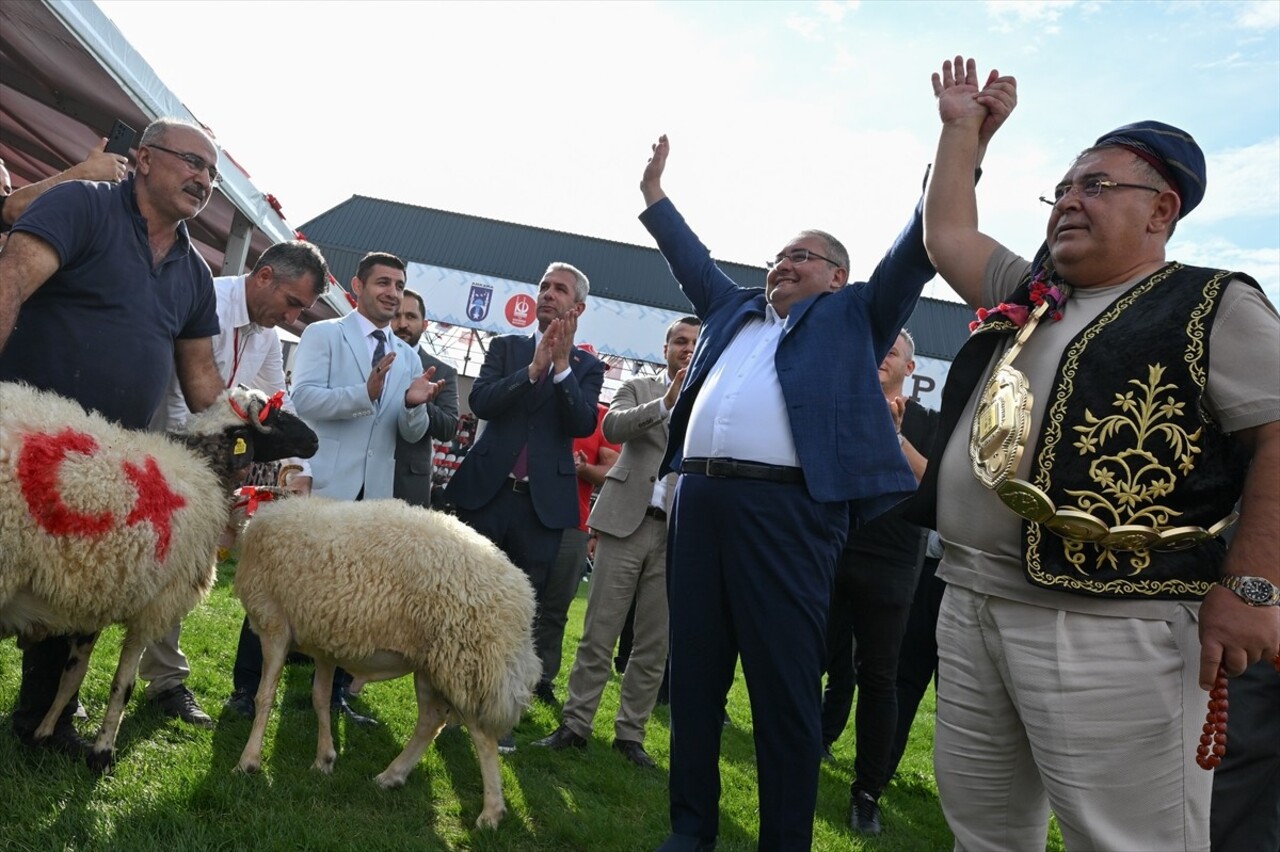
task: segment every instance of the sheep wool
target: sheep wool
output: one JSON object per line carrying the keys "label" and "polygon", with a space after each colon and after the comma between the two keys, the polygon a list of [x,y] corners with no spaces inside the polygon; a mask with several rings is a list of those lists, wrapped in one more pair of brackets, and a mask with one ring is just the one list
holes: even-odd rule
{"label": "sheep wool", "polygon": [[[265,504],[247,525],[234,584],[254,630],[262,637],[264,657],[263,681],[256,698],[257,718],[238,768],[251,773],[259,769],[262,739],[285,653],[290,646],[316,657],[318,682],[340,664],[362,682],[414,673],[421,713],[411,742],[376,781],[384,787],[399,786],[443,724],[447,710],[466,723],[475,742],[485,782],[485,807],[477,824],[495,826],[504,811],[496,740],[512,730],[529,701],[541,667],[531,642],[535,603],[530,581],[494,544],[453,517],[393,500],[338,502],[311,497]],[[334,761],[327,702],[313,696],[320,723],[316,768],[329,772]]]}
{"label": "sheep wool", "polygon": [[192,452],[162,435],[126,430],[60,396],[18,384],[0,382],[0,635],[25,634],[93,633],[112,623],[125,623],[145,642],[159,637],[203,599],[216,579],[212,547],[226,522],[228,509],[216,475],[205,463],[192,464]]}

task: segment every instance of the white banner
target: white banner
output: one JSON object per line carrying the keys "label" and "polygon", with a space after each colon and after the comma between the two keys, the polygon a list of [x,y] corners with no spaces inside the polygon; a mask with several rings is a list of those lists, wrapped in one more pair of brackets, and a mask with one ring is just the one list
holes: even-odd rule
{"label": "white banner", "polygon": [[[501,334],[532,333],[536,320],[537,285],[417,263],[408,263],[407,286],[422,295],[426,303],[427,318],[436,322]],[[587,307],[579,321],[577,341],[592,344],[599,353],[663,364],[662,347],[667,326],[677,318],[687,314],[609,299],[588,297]],[[917,356],[915,373],[904,381],[904,394],[929,408],[940,409],[942,389],[951,363],[946,360]]]}
{"label": "white banner", "polygon": [[[425,298],[427,318],[433,321],[500,334],[521,333],[531,334],[536,326],[537,283],[522,282],[411,262],[407,271],[407,287]],[[666,329],[677,318],[688,314],[592,296],[588,298],[586,309],[579,320],[576,342],[592,344],[599,353],[664,364],[662,352]]]}

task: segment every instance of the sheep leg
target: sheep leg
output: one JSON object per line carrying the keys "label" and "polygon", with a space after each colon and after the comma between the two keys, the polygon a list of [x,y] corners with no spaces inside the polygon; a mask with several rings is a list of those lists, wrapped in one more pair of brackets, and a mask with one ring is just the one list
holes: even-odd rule
{"label": "sheep leg", "polygon": [[479,728],[473,718],[464,720],[472,737],[482,772],[484,795],[484,807],[476,822],[477,828],[487,828],[496,829],[506,810],[503,795],[497,738]]}
{"label": "sheep leg", "polygon": [[147,643],[143,636],[129,628],[122,645],[118,664],[112,682],[107,708],[92,750],[87,757],[87,763],[90,769],[100,774],[109,771],[115,760],[115,744],[126,704],[131,697],[141,657]]}
{"label": "sheep leg", "polygon": [[408,775],[418,764],[423,754],[442,730],[448,710],[448,705],[442,698],[432,692],[427,678],[422,673],[415,673],[415,686],[419,715],[413,734],[403,750],[383,772],[375,777],[375,781],[382,789],[393,789],[403,786]]}
{"label": "sheep leg", "polygon": [[316,757],[312,768],[320,771],[325,774],[331,774],[336,760],[336,750],[333,743],[331,716],[331,703],[333,687],[333,679],[336,667],[336,663],[322,661],[320,657],[316,657],[312,690],[313,707],[317,717],[318,729]]}
{"label": "sheep leg", "polygon": [[261,753],[266,729],[289,648],[289,637],[286,632],[270,633],[264,630],[259,635],[263,653],[263,672],[255,699],[255,714],[249,738],[236,767],[237,771],[249,774],[257,773],[261,767]]}
{"label": "sheep leg", "polygon": [[34,732],[34,738],[38,741],[51,735],[64,708],[80,687],[86,674],[90,657],[98,637],[98,633],[84,635],[77,635],[70,637],[70,652],[59,681],[53,702]]}

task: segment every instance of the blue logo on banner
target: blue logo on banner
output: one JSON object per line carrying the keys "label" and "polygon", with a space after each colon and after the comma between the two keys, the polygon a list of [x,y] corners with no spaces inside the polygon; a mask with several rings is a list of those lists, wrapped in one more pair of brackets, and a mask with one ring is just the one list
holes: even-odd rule
{"label": "blue logo on banner", "polygon": [[487,317],[492,300],[493,290],[492,286],[474,283],[470,287],[467,303],[467,317],[474,322],[481,322]]}

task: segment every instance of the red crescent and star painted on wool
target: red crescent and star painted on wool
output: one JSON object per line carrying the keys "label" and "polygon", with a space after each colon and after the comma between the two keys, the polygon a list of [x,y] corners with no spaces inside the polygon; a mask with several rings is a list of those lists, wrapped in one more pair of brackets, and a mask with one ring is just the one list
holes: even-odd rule
{"label": "red crescent and star painted on wool", "polygon": [[[77,535],[93,539],[105,536],[116,524],[115,516],[109,511],[96,514],[79,512],[67,506],[58,487],[60,465],[70,454],[93,455],[100,447],[93,436],[67,428],[57,434],[39,433],[26,436],[18,461],[17,476],[30,513],[42,529],[54,536]],[[137,492],[137,501],[123,523],[127,528],[144,522],[150,523],[156,535],[155,558],[162,563],[166,557],[171,543],[173,513],[186,505],[185,499],[171,489],[154,458],[147,455],[141,466],[125,460],[120,467]]]}

